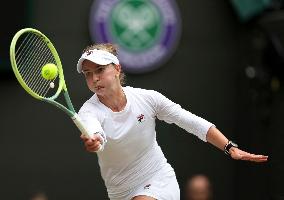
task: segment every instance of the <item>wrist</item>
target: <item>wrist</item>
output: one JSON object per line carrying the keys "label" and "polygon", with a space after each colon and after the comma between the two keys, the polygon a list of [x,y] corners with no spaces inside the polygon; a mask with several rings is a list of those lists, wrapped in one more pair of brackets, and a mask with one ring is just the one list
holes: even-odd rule
{"label": "wrist", "polygon": [[224,150],[225,154],[230,155],[231,155],[232,152],[237,148],[238,148],[238,145],[232,141],[227,141],[229,142],[225,145]]}

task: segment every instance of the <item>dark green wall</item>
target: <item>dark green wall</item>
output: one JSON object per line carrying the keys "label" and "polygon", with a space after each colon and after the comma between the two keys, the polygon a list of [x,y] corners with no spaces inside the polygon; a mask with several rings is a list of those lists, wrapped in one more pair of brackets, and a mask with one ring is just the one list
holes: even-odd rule
{"label": "dark green wall", "polygon": [[[72,122],[65,114],[53,107],[37,101],[24,92],[15,79],[1,81],[0,88],[2,92],[0,105],[2,113],[0,141],[0,199],[27,199],[30,192],[39,189],[46,191],[51,200],[106,199],[106,191],[99,173],[96,155],[85,152],[78,131]],[[127,74],[127,85],[160,91],[168,97],[190,111],[212,122],[229,138],[237,138],[238,97],[239,85],[238,78],[245,65],[240,46],[240,42],[246,29],[238,21],[229,3],[221,0],[185,0],[176,2],[180,9],[182,20],[182,32],[179,44],[175,53],[163,67],[153,72],[140,75]],[[70,94],[77,110],[91,94],[86,87],[83,77],[76,72],[76,63],[83,48],[91,43],[88,31],[88,16],[90,7],[93,1],[62,1],[51,0],[47,1],[33,1],[33,10],[31,26],[40,30],[44,33],[54,42],[61,57]],[[238,199],[236,195],[239,182],[236,181],[237,172],[236,167],[238,162],[231,160],[214,147],[199,140],[195,137],[174,125],[169,125],[163,122],[157,122],[158,141],[170,163],[175,170],[182,190],[186,178],[196,173],[206,173],[212,181],[215,199],[222,200],[231,200]],[[255,166],[249,165],[247,169],[253,170]],[[253,178],[248,173],[246,179]]]}

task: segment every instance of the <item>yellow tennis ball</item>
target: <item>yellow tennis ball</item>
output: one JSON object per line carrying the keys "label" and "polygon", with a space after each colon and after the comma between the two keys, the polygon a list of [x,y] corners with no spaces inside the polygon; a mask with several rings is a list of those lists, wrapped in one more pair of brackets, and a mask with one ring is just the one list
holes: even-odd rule
{"label": "yellow tennis ball", "polygon": [[49,80],[53,80],[58,74],[58,69],[56,65],[52,63],[49,63],[47,64],[42,67],[41,74],[44,79]]}

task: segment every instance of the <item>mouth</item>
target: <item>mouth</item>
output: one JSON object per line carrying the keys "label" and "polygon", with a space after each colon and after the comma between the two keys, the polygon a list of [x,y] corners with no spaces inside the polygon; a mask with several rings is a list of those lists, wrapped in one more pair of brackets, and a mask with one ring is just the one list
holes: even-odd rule
{"label": "mouth", "polygon": [[102,86],[95,86],[95,90],[99,90],[103,88]]}

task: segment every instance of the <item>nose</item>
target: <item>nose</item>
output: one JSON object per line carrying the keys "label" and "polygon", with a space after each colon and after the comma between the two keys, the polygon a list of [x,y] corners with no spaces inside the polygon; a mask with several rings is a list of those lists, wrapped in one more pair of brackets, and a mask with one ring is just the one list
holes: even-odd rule
{"label": "nose", "polygon": [[92,75],[94,83],[95,81],[96,83],[99,79],[99,74],[97,74],[93,72]]}

